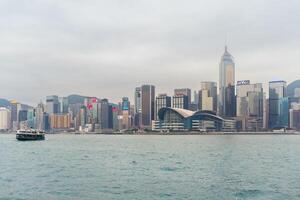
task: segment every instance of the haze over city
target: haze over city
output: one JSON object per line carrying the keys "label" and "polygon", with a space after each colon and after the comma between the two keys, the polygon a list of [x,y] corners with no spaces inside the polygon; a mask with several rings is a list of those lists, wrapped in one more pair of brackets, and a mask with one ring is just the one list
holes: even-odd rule
{"label": "haze over city", "polygon": [[299,23],[299,1],[263,1],[255,0],[247,3],[227,0],[218,1],[214,0],[209,2],[192,0],[186,1],[171,0],[161,1],[132,0],[128,1],[69,1],[32,1],[2,0],[0,4],[0,57],[1,75],[0,84],[1,98],[13,99],[34,105],[42,98],[50,94],[67,95],[75,93],[103,98],[107,97],[114,101],[119,101],[121,97],[128,96],[132,99],[135,87],[145,83],[157,85],[157,93],[164,92],[172,94],[174,88],[187,87],[194,89],[199,89],[201,81],[218,81],[220,57],[223,53],[226,40],[230,53],[234,56],[236,65],[236,80],[248,80],[265,83],[271,80],[285,79],[288,83],[299,78],[298,59],[300,54]]}

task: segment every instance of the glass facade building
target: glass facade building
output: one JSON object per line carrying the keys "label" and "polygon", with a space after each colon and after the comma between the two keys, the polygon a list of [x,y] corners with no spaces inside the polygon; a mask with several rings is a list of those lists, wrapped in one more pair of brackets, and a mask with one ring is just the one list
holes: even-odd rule
{"label": "glass facade building", "polygon": [[227,117],[234,117],[235,115],[235,64],[231,55],[228,51],[226,45],[225,50],[225,51],[221,59],[221,61],[219,67],[219,108],[218,112],[220,116]]}
{"label": "glass facade building", "polygon": [[283,110],[281,109],[285,106],[279,104],[284,104],[285,101],[287,101],[282,99],[286,97],[286,82],[284,81],[271,81],[273,82],[269,82],[269,128],[272,129],[277,128],[282,126],[282,122],[280,118],[281,113]]}
{"label": "glass facade building", "polygon": [[142,86],[141,87],[141,127],[144,128],[151,128],[152,122],[155,118],[155,86],[151,85],[144,85]]}
{"label": "glass facade building", "polygon": [[180,95],[176,96],[173,96],[173,106],[171,107],[176,108],[187,109],[188,111],[189,107],[188,96],[184,95]]}
{"label": "glass facade building", "polygon": [[155,113],[155,120],[159,119],[158,118],[158,111],[162,108],[167,107],[171,107],[171,97],[169,96],[166,95],[168,94],[161,94],[156,97]]}

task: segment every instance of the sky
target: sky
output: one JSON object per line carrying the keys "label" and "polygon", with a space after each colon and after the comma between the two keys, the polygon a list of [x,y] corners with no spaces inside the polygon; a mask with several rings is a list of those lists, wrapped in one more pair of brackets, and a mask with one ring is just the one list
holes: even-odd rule
{"label": "sky", "polygon": [[21,102],[33,105],[44,99],[46,95],[56,94],[62,96],[77,94],[102,98],[108,98],[113,102],[119,102],[123,96],[129,96],[133,102],[134,88],[143,84],[155,84],[157,93],[167,93],[172,96],[174,88],[190,88],[194,90],[199,90],[201,81],[218,81],[219,73],[219,63],[226,43],[235,60],[236,68],[236,80],[249,80],[253,82],[263,82],[266,88],[269,80],[285,80],[289,83],[300,78],[299,66],[300,52],[300,0],[279,1],[275,0],[253,0],[249,1],[235,0],[83,0],[0,0],[0,98],[15,99]]}

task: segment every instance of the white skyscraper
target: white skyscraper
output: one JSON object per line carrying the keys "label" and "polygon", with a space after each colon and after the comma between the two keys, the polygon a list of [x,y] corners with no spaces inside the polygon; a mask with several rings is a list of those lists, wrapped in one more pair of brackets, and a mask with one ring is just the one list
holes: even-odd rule
{"label": "white skyscraper", "polygon": [[219,81],[219,115],[226,117],[234,117],[235,115],[235,64],[231,55],[228,51],[226,45],[225,50],[225,51],[221,59],[221,61],[219,67],[219,76],[220,74]]}

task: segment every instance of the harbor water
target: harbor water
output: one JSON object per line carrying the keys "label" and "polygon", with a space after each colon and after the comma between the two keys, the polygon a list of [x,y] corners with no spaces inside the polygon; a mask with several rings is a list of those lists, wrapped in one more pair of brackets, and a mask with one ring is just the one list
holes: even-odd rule
{"label": "harbor water", "polygon": [[268,135],[212,135],[208,136],[200,135],[178,135],[174,136],[144,135],[76,135],[66,134],[46,135],[46,141],[16,142],[14,134],[0,134],[0,200],[80,200],[110,199],[123,200],[155,200],[210,199],[214,200],[229,199],[270,199],[274,200],[293,199],[300,199],[300,136]]}

